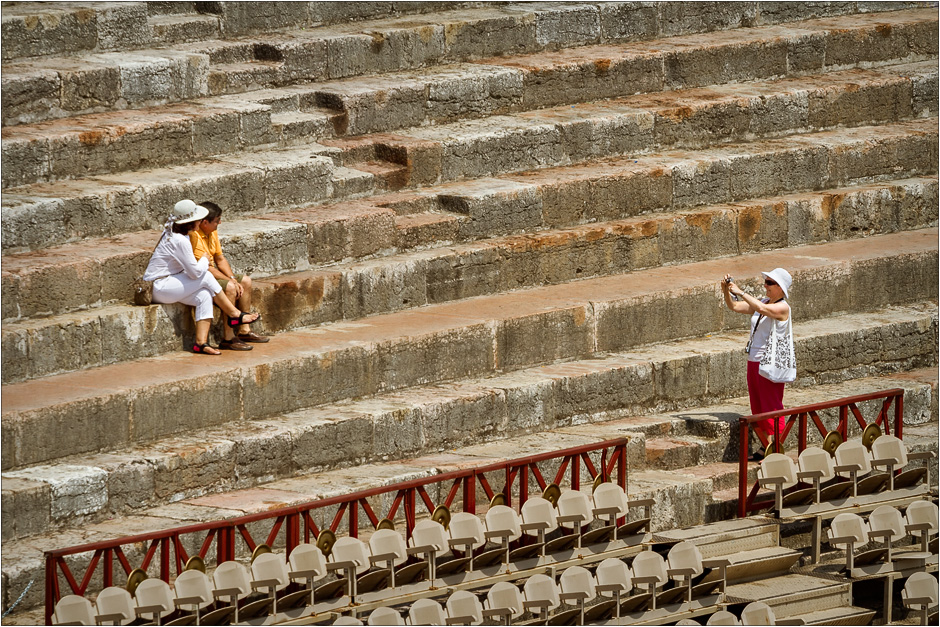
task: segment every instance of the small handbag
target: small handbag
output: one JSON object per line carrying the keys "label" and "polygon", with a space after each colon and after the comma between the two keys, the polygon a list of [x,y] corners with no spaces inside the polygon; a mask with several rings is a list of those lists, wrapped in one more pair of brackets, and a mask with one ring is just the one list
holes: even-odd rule
{"label": "small handbag", "polygon": [[[152,304],[153,294],[153,281],[144,280],[142,276],[138,276],[132,283],[133,301],[135,305],[142,306],[148,306]],[[164,232],[153,249],[156,250],[163,238]]]}
{"label": "small handbag", "polygon": [[792,309],[790,315],[787,319],[784,332],[778,332],[777,325],[773,324],[772,330],[769,336],[767,346],[760,360],[759,369],[760,375],[776,383],[787,383],[796,380],[796,364],[792,330]]}

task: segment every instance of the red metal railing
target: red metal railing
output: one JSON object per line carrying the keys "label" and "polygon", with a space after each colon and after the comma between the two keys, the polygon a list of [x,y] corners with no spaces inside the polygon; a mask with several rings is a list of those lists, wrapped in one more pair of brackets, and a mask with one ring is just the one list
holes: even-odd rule
{"label": "red metal railing", "polygon": [[[797,424],[798,454],[807,447],[807,439],[810,422],[824,438],[829,431],[823,424],[818,413],[823,410],[839,408],[839,420],[835,430],[841,434],[844,441],[848,439],[849,412],[853,416],[860,428],[864,429],[868,424],[859,409],[857,404],[868,401],[883,400],[877,417],[870,423],[879,425],[887,435],[891,433],[888,415],[894,405],[894,432],[897,438],[902,438],[903,420],[903,389],[892,389],[849,397],[826,402],[742,417],[739,421],[739,468],[738,517],[745,517],[751,512],[774,506],[773,499],[757,500],[759,486],[756,481],[748,490],[748,443],[751,423],[772,418],[774,439],[785,444],[793,426]],[[781,432],[778,417],[787,417]]]}
{"label": "red metal railing", "polygon": [[[189,558],[182,539],[191,534],[205,534],[197,554],[205,560],[214,547],[216,563],[234,559],[239,537],[252,552],[258,544],[249,531],[247,525],[271,519],[272,526],[263,543],[273,546],[281,534],[288,553],[299,544],[316,538],[321,533],[311,513],[326,507],[339,506],[328,528],[335,532],[346,517],[349,536],[358,537],[360,509],[374,527],[381,521],[367,499],[380,495],[396,493],[384,517],[393,520],[401,508],[406,524],[406,532],[409,539],[422,504],[431,514],[436,507],[426,488],[433,485],[448,486],[443,504],[450,508],[461,492],[463,511],[477,513],[476,494],[480,487],[490,500],[495,494],[490,481],[498,481],[509,505],[518,500],[520,507],[528,498],[531,478],[542,491],[549,485],[537,464],[551,460],[562,460],[552,483],[560,484],[568,472],[572,489],[580,489],[582,465],[592,479],[601,474],[626,489],[626,437],[428,477],[231,519],[199,524],[45,552],[45,619],[50,624],[56,602],[61,598],[60,573],[73,594],[84,595],[95,575],[100,572],[103,588],[114,584],[114,563],[116,559],[126,576],[134,569],[124,550],[130,545],[144,544],[148,547],[139,567],[146,571],[157,560],[160,578],[169,583],[172,572],[180,574]],[[93,556],[79,584],[65,560],[67,556],[92,552]],[[599,464],[595,465],[590,453],[600,453]]]}

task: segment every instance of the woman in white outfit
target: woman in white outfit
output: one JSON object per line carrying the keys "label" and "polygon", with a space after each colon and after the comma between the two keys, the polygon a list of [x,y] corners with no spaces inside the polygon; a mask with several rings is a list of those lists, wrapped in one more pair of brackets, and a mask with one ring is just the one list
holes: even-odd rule
{"label": "woman in white outfit", "polygon": [[206,256],[196,261],[188,234],[209,211],[190,200],[182,200],[175,205],[174,211],[165,224],[165,231],[150,260],[143,276],[144,280],[153,281],[153,302],[165,304],[178,302],[195,307],[195,343],[192,350],[197,354],[220,355],[220,351],[208,344],[208,335],[213,317],[213,301],[228,318],[228,326],[235,327],[260,320],[260,314],[244,313],[238,310],[227,297],[216,279],[208,270],[209,260]]}

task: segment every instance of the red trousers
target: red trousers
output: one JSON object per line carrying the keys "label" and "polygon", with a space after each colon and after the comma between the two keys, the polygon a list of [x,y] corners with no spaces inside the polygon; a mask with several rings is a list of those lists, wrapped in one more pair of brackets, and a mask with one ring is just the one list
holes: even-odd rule
{"label": "red trousers", "polygon": [[[759,362],[753,361],[747,361],[747,383],[752,414],[758,414],[783,409],[784,383],[776,383],[759,374]],[[771,435],[774,433],[774,419],[766,419],[753,424]],[[776,418],[777,426],[782,434],[785,425],[785,417]]]}

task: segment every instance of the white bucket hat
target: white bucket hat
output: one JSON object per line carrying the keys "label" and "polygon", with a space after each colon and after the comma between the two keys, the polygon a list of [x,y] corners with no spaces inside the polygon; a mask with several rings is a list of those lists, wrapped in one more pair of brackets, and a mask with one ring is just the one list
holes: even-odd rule
{"label": "white bucket hat", "polygon": [[781,288],[785,297],[788,297],[788,291],[792,284],[792,278],[789,272],[782,268],[777,268],[769,272],[760,272],[764,277],[770,279],[778,284]]}
{"label": "white bucket hat", "polygon": [[176,218],[174,221],[175,224],[183,224],[200,220],[206,217],[209,211],[204,207],[197,205],[191,200],[186,199],[178,202],[174,207],[173,214]]}

